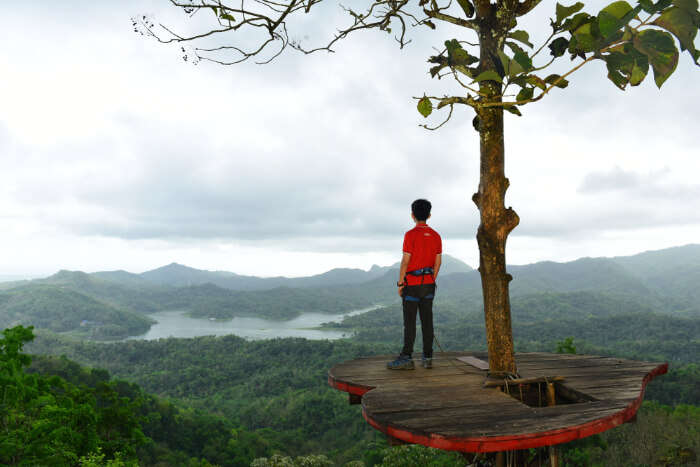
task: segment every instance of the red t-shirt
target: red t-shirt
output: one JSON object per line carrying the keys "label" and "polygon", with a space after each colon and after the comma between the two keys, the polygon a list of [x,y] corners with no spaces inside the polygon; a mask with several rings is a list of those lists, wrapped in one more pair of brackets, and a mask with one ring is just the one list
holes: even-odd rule
{"label": "red t-shirt", "polygon": [[[417,224],[416,227],[405,233],[403,245],[403,252],[411,254],[410,261],[406,272],[430,267],[434,267],[436,255],[442,254],[442,245],[440,235],[434,230],[426,224]],[[407,285],[430,284],[434,283],[433,275],[417,276],[407,274],[406,279]]]}

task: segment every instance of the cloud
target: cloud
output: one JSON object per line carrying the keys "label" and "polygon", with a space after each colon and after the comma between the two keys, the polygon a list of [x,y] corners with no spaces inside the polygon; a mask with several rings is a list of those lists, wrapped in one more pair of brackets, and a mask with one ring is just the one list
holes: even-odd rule
{"label": "cloud", "polygon": [[[471,126],[472,110],[456,108],[452,121],[435,133],[418,128],[419,123],[440,123],[441,114],[425,120],[417,113],[413,96],[465,93],[448,79],[430,80],[426,58],[448,38],[463,36],[455,29],[411,30],[412,43],[401,51],[386,33],[361,32],[339,43],[334,54],[289,54],[268,65],[245,64],[233,67],[183,64],[179,51],[132,33],[129,17],[142,11],[170,25],[187,19],[162,1],[116,3],[82,2],[80,8],[26,3],[0,18],[0,41],[10,45],[0,55],[0,102],[0,215],[17,238],[47,239],[38,261],[58,249],[76,253],[89,240],[100,238],[124,255],[130,246],[143,253],[161,241],[169,245],[168,261],[184,261],[177,252],[194,259],[197,246],[233,245],[282,251],[311,251],[355,257],[364,252],[394,252],[404,230],[410,228],[409,205],[417,197],[428,197],[434,204],[432,223],[448,241],[473,245],[479,214],[470,199],[479,182],[479,140]],[[614,229],[628,233],[642,228],[674,228],[700,222],[690,206],[700,204],[695,173],[700,172],[694,128],[698,126],[696,72],[685,60],[660,93],[650,81],[623,94],[606,80],[604,64],[592,64],[573,75],[569,89],[553,91],[545,100],[523,107],[523,117],[506,116],[506,173],[511,183],[506,202],[521,215],[510,244],[525,251],[533,238],[544,255],[548,244],[576,243],[583,255],[585,245],[602,244]],[[331,1],[322,18],[301,15],[298,29],[318,44],[349,18]],[[537,44],[547,37],[545,27],[555,7],[543,5],[521,23]],[[28,36],[20,25],[37,20],[37,35]],[[57,14],[48,17],[39,11],[47,7]]]}
{"label": "cloud", "polygon": [[593,195],[614,192],[625,192],[626,196],[642,200],[646,203],[657,201],[662,202],[675,202],[682,199],[684,204],[689,203],[693,204],[695,200],[700,200],[700,184],[689,184],[674,179],[674,175],[668,166],[661,169],[642,174],[629,170],[624,170],[616,166],[608,171],[593,171],[585,175],[582,182],[578,188],[578,192],[585,195]]}
{"label": "cloud", "polygon": [[659,179],[669,172],[668,168],[658,172],[645,175],[641,175],[631,171],[626,171],[616,166],[608,172],[597,171],[591,172],[586,175],[578,189],[578,193],[589,194],[620,190],[638,190],[646,186],[657,184]]}

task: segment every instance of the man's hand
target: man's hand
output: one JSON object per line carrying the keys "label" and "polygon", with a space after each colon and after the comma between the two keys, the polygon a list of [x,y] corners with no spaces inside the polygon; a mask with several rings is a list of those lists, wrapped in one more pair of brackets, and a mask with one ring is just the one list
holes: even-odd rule
{"label": "man's hand", "polygon": [[401,285],[403,286],[398,287],[398,295],[401,297],[403,297],[403,290],[405,286],[406,285]]}

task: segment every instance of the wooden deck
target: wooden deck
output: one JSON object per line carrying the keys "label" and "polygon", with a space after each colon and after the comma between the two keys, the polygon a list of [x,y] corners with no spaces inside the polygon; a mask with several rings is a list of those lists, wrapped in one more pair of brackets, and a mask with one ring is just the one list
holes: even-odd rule
{"label": "wooden deck", "polygon": [[[577,398],[580,402],[563,405],[536,407],[528,406],[497,388],[483,388],[487,371],[456,359],[467,356],[487,360],[484,352],[448,352],[434,355],[433,369],[423,369],[416,359],[416,370],[387,370],[386,362],[396,357],[387,355],[362,358],[342,363],[328,371],[329,385],[349,393],[351,402],[361,402],[363,417],[375,428],[398,440],[442,449],[469,452],[489,452],[531,448],[557,444],[596,434],[633,419],[642,401],[646,384],[654,377],[667,372],[668,364],[632,361],[606,357],[562,354],[520,353],[515,356],[521,378],[564,376],[564,381],[558,383],[558,393]],[[522,388],[516,385],[508,388],[509,392],[517,394]]]}

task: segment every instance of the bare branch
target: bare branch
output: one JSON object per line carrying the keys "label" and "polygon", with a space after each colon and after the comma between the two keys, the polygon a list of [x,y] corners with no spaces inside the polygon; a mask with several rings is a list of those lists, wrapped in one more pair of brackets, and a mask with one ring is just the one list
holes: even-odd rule
{"label": "bare branch", "polygon": [[474,30],[474,31],[478,31],[478,25],[475,21],[471,20],[466,20],[442,13],[438,10],[432,10],[424,9],[424,13],[429,17],[435,19],[441,20],[453,24]]}
{"label": "bare branch", "polygon": [[486,97],[486,94],[485,94],[478,90],[462,82],[458,75],[456,70],[452,69],[451,70],[451,75],[452,73],[454,79],[463,87],[474,93],[479,96]]}
{"label": "bare branch", "polygon": [[450,107],[449,113],[447,117],[443,122],[438,125],[434,127],[430,127],[426,124],[418,125],[428,130],[433,131],[437,130],[447,123],[451,118],[452,116],[454,104],[451,104]]}

